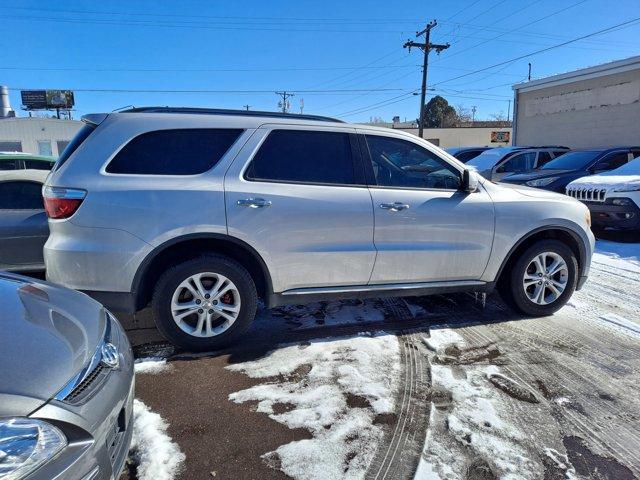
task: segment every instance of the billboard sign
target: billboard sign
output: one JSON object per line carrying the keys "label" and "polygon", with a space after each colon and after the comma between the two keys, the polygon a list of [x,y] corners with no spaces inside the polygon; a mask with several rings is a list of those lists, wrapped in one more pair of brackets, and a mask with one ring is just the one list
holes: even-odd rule
{"label": "billboard sign", "polygon": [[510,141],[510,132],[508,131],[492,131],[491,134],[491,142],[494,143],[505,143],[503,142],[509,143]]}
{"label": "billboard sign", "polygon": [[21,93],[22,104],[26,110],[64,109],[71,109],[74,105],[74,95],[72,91],[68,90],[23,90]]}

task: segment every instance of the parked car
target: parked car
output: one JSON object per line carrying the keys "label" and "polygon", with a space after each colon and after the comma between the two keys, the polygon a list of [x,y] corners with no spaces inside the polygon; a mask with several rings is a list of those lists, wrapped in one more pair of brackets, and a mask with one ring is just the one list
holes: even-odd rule
{"label": "parked car", "polygon": [[10,171],[0,171],[0,269],[15,271],[44,271],[43,248],[49,233],[47,218],[44,209],[42,194],[42,186],[49,172],[41,170],[14,170]]}
{"label": "parked car", "polygon": [[99,304],[83,294],[47,283],[3,272],[0,276],[0,408],[0,478],[44,480],[118,479],[130,446],[132,431],[132,404],[134,395],[132,351],[124,331],[116,319]]}
{"label": "parked car", "polygon": [[323,117],[256,112],[150,107],[84,117],[85,125],[53,170],[43,189],[51,233],[44,249],[48,279],[87,292],[113,308],[133,312],[151,304],[158,329],[172,342],[189,350],[221,347],[246,329],[254,318],[258,296],[269,307],[333,299],[432,294],[457,291],[499,291],[519,311],[529,315],[546,315],[558,310],[587,278],[594,242],[586,206],[568,196],[492,184],[434,145],[411,134],[370,126],[351,125]]}
{"label": "parked car", "polygon": [[466,163],[470,160],[476,157],[485,151],[491,149],[491,147],[485,147],[456,147],[446,148],[445,151],[459,160],[463,163]]}
{"label": "parked car", "polygon": [[0,171],[5,170],[20,170],[25,169],[50,170],[55,163],[56,159],[55,157],[43,156],[19,152],[0,152]]}
{"label": "parked car", "polygon": [[505,177],[516,173],[529,171],[540,167],[555,158],[569,151],[568,147],[556,146],[551,146],[547,147],[500,147],[488,150],[482,153],[467,163],[469,165],[477,169],[483,177],[493,181],[500,181]]}
{"label": "parked car", "polygon": [[565,154],[559,158],[554,160],[531,172],[513,175],[504,178],[503,182],[539,188],[556,192],[564,193],[567,185],[572,181],[582,177],[616,169],[640,155],[640,147],[615,147],[617,148],[576,150]]}
{"label": "parked car", "polygon": [[599,228],[611,227],[621,229],[640,229],[640,157],[614,170],[595,175],[580,178],[571,182],[567,187],[566,193],[571,196],[585,203],[591,212],[593,221],[593,226]]}

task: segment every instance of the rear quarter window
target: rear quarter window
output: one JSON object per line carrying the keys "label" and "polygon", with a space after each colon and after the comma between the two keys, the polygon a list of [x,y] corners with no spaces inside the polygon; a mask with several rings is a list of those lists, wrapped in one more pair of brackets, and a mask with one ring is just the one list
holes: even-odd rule
{"label": "rear quarter window", "polygon": [[199,174],[211,169],[215,166],[243,132],[243,129],[172,129],[144,133],[133,139],[119,151],[106,168],[106,172],[117,174],[172,175],[190,175]]}

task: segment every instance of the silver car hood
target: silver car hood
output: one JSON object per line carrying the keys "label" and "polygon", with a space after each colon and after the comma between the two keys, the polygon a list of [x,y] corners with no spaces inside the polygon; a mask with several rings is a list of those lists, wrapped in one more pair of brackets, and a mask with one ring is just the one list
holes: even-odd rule
{"label": "silver car hood", "polygon": [[60,389],[90,361],[103,337],[106,326],[105,312],[100,305],[83,294],[47,283],[3,273],[0,277],[0,415],[27,415],[54,396]]}
{"label": "silver car hood", "polygon": [[572,201],[572,198],[562,194],[546,190],[514,184],[502,183],[493,184],[494,187],[506,189],[513,191],[532,198],[549,199]]}

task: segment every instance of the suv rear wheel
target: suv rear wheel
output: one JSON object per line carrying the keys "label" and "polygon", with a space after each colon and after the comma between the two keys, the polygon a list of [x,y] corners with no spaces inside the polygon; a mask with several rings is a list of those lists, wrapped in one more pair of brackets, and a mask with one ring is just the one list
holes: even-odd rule
{"label": "suv rear wheel", "polygon": [[536,243],[527,249],[515,262],[505,278],[500,290],[502,295],[509,304],[517,310],[527,315],[536,316],[550,315],[564,306],[575,290],[577,283],[578,264],[575,255],[567,245],[557,240],[544,240]]}
{"label": "suv rear wheel", "polygon": [[186,261],[171,268],[160,277],[153,295],[152,306],[156,324],[161,333],[172,343],[188,350],[210,350],[222,347],[247,329],[255,316],[257,301],[256,287],[248,271],[235,261],[223,256],[207,255],[202,257]]}

